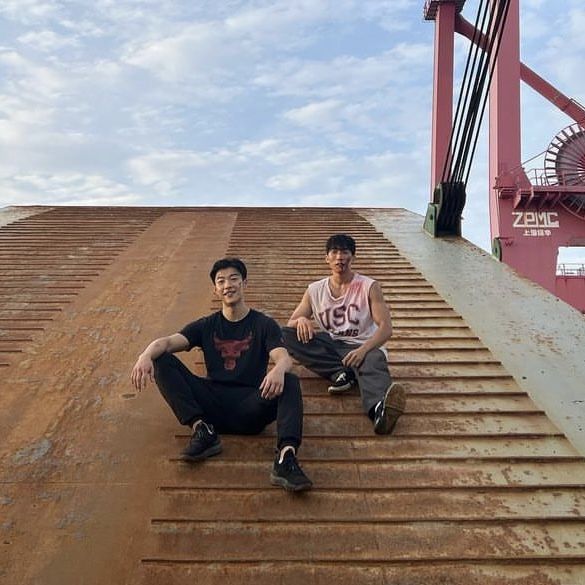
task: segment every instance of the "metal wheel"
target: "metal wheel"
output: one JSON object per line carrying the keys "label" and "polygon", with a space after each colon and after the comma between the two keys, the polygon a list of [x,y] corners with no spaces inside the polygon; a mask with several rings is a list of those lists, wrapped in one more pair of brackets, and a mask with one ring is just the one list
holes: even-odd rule
{"label": "metal wheel", "polygon": [[[545,154],[545,175],[547,184],[562,186],[581,186],[585,189],[585,129],[578,124],[572,124],[561,131],[553,138]],[[585,195],[571,195],[562,202],[563,207],[573,214],[585,219]]]}

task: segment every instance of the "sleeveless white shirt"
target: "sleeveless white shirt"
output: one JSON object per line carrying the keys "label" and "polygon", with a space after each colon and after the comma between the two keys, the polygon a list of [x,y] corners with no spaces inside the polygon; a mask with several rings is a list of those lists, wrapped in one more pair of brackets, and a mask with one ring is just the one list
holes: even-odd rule
{"label": "sleeveless white shirt", "polygon": [[322,330],[328,332],[332,338],[360,345],[372,337],[378,328],[372,318],[369,302],[369,292],[374,280],[368,277],[355,273],[346,290],[345,294],[337,298],[333,297],[329,285],[329,277],[309,284],[308,291],[313,315]]}

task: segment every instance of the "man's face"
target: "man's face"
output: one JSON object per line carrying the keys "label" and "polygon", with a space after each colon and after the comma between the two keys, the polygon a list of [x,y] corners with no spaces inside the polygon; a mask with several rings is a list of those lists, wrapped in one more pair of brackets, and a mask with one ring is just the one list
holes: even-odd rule
{"label": "man's face", "polygon": [[342,274],[350,269],[352,261],[354,256],[349,249],[332,248],[326,255],[326,261],[333,274]]}
{"label": "man's face", "polygon": [[214,284],[214,291],[217,297],[221,300],[224,305],[231,306],[243,301],[243,294],[246,284],[238,270],[232,267],[218,271],[215,277]]}

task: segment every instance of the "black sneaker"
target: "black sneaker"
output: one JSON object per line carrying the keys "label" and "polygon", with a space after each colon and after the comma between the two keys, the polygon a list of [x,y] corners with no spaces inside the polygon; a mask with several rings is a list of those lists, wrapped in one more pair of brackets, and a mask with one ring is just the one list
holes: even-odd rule
{"label": "black sneaker", "polygon": [[356,379],[355,374],[352,369],[344,369],[334,376],[332,380],[333,384],[328,387],[328,392],[331,394],[339,394],[344,393],[350,390],[356,383]]}
{"label": "black sneaker", "polygon": [[271,484],[280,486],[289,491],[298,491],[309,490],[313,486],[312,482],[304,473],[298,463],[295,455],[293,451],[289,450],[285,454],[282,463],[279,463],[279,454],[276,456],[271,474]]}
{"label": "black sneaker", "polygon": [[406,398],[404,388],[399,384],[393,382],[387,391],[383,401],[381,401],[376,405],[374,413],[374,430],[376,434],[391,434],[400,416],[404,413],[406,402]]}
{"label": "black sneaker", "polygon": [[199,461],[218,454],[222,451],[222,447],[220,439],[213,426],[202,421],[197,427],[193,434],[187,447],[182,451],[181,456],[183,460],[192,462]]}

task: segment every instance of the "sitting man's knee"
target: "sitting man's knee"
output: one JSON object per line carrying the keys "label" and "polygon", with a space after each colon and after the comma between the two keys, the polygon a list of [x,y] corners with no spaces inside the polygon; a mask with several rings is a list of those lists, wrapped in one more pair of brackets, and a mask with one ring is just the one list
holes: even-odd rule
{"label": "sitting man's knee", "polygon": [[289,372],[284,373],[284,387],[292,389],[294,391],[300,391],[300,383],[299,379],[297,375]]}
{"label": "sitting man's knee", "polygon": [[282,327],[282,335],[285,340],[296,340],[297,334],[296,329],[292,327],[284,326],[286,327]]}
{"label": "sitting man's knee", "polygon": [[367,352],[365,356],[364,361],[375,362],[386,362],[387,360],[385,353],[379,348],[374,348]]}
{"label": "sitting man's knee", "polygon": [[387,358],[384,352],[378,348],[376,348],[369,351],[366,355],[360,367],[360,369],[367,365],[368,368],[379,369],[384,369],[388,367],[388,363]]}
{"label": "sitting man's knee", "polygon": [[177,359],[172,353],[165,352],[153,360],[153,364],[155,369],[167,366],[173,363]]}

